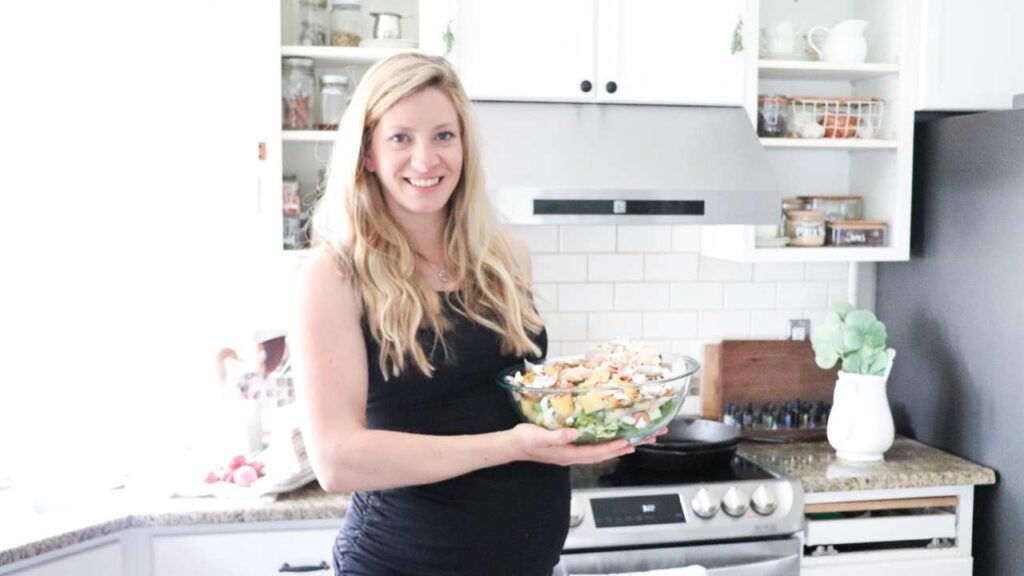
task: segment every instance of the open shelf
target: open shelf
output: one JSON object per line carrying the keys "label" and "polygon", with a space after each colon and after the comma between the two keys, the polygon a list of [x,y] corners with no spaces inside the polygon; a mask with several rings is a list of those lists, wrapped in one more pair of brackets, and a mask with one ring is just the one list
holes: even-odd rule
{"label": "open shelf", "polygon": [[337,137],[337,130],[284,130],[282,133],[282,140],[286,142],[333,142]]}
{"label": "open shelf", "polygon": [[897,140],[843,138],[824,138],[812,139],[790,138],[760,138],[761,145],[767,149],[775,148],[796,149],[841,149],[851,150],[874,149],[895,149],[899,146]]}
{"label": "open shelf", "polygon": [[760,248],[756,246],[755,229],[751,226],[701,226],[701,252],[704,256],[725,260],[745,262],[861,262],[904,261],[909,260],[909,249],[898,246],[872,247],[798,247]]}
{"label": "open shelf", "polygon": [[319,65],[329,63],[352,64],[371,64],[395,54],[418,50],[411,48],[371,48],[349,47],[311,46],[283,46],[281,50],[282,57],[304,57],[313,59]]}
{"label": "open shelf", "polygon": [[889,75],[899,74],[899,66],[894,64],[867,63],[847,65],[839,65],[818,61],[774,60],[758,60],[759,76],[762,79],[791,80],[806,80],[855,81]]}

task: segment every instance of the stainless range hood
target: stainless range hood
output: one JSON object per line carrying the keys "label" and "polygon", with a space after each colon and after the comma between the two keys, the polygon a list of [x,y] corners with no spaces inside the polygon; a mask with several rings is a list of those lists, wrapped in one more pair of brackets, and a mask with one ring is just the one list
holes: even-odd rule
{"label": "stainless range hood", "polygon": [[754,129],[742,108],[601,104],[493,102],[475,102],[483,140],[484,163],[491,200],[510,223],[611,223],[776,224],[780,212],[778,188]]}

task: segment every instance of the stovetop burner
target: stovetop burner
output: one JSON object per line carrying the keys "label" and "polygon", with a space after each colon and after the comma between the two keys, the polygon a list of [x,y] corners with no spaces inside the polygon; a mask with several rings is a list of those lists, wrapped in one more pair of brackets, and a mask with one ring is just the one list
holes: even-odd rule
{"label": "stovetop burner", "polygon": [[772,474],[743,456],[735,455],[728,466],[715,466],[706,468],[667,472],[645,469],[628,458],[621,458],[611,464],[599,465],[595,467],[575,467],[572,476],[572,489],[635,487],[712,483],[755,480],[768,480],[776,477]]}

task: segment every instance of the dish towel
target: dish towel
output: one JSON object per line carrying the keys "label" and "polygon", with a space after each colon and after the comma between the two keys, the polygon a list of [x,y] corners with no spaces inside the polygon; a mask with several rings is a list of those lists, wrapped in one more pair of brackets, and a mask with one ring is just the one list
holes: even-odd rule
{"label": "dish towel", "polygon": [[692,565],[687,567],[652,570],[648,571],[605,574],[600,575],[596,574],[572,574],[569,576],[705,576],[707,572],[706,568],[696,565]]}

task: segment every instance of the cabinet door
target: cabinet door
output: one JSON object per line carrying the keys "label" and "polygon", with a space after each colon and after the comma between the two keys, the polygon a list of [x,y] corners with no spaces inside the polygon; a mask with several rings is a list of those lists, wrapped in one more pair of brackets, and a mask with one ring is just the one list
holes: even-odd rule
{"label": "cabinet door", "polygon": [[103,546],[74,554],[30,568],[13,572],[9,576],[57,576],[78,575],[119,576],[123,573],[122,562],[122,550],[120,542]]}
{"label": "cabinet door", "polygon": [[581,85],[586,80],[596,87],[594,51],[596,0],[518,0],[514,2],[482,2],[478,0],[460,0],[458,8],[455,44],[460,75],[471,98],[501,100],[591,101],[596,91],[583,92]]}
{"label": "cabinet door", "polygon": [[152,547],[153,576],[278,576],[285,562],[293,569],[309,568],[308,573],[327,575],[334,573],[330,567],[334,540],[338,530],[332,529],[296,530],[172,536],[154,537]]}
{"label": "cabinet door", "polygon": [[[743,105],[745,53],[739,40],[745,5],[745,0],[598,0],[598,53],[599,99],[605,101],[703,105]],[[609,90],[609,83],[614,83],[614,93]]]}
{"label": "cabinet door", "polygon": [[925,3],[922,38],[922,69],[919,85],[918,110],[966,110],[1007,109],[1011,107],[1013,95],[1024,93],[1024,36],[1017,30],[1024,19],[1024,3],[1014,0],[978,0],[974,2],[963,2],[956,0],[933,0]]}

